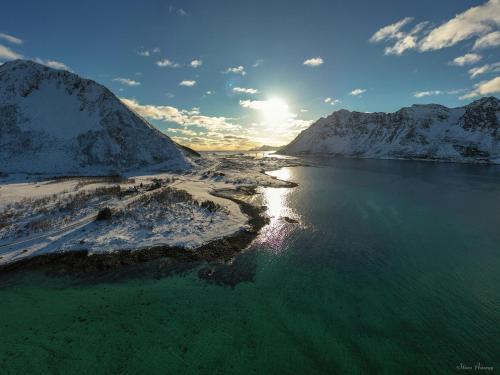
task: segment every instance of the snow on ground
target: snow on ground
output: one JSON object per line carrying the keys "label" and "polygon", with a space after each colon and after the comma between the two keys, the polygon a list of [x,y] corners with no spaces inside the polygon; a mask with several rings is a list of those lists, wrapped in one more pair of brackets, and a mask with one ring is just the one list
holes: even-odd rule
{"label": "snow on ground", "polygon": [[[247,227],[248,218],[242,213],[237,203],[211,194],[221,190],[260,186],[273,187],[282,187],[290,185],[263,172],[287,166],[301,165],[295,158],[263,157],[246,154],[208,154],[198,160],[198,166],[188,173],[180,174],[165,173],[149,174],[129,173],[125,176],[54,178],[38,175],[39,181],[32,181],[34,176],[27,176],[29,182],[18,183],[22,178],[0,178],[0,264],[14,261],[25,257],[58,251],[87,250],[92,253],[137,249],[160,244],[190,248],[196,248],[203,244],[232,234]],[[96,220],[97,212],[108,206],[112,212],[111,220]]]}

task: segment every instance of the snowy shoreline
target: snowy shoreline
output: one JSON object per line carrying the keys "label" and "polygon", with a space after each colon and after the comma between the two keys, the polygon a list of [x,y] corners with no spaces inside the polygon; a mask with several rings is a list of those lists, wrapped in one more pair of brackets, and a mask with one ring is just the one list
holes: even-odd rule
{"label": "snowy shoreline", "polygon": [[[17,215],[15,220],[0,228],[0,272],[52,265],[57,265],[78,272],[88,269],[95,270],[168,257],[170,262],[212,260],[229,260],[239,251],[247,247],[268,220],[263,209],[247,202],[249,197],[256,194],[256,187],[295,187],[294,183],[276,179],[264,172],[303,164],[295,159],[271,157],[258,158],[240,155],[212,156],[201,159],[196,170],[185,174],[164,173],[127,177],[119,183],[102,182],[97,178],[66,178],[61,181],[49,181],[11,184],[0,181],[0,213],[3,217]],[[96,214],[101,208],[112,207],[113,215],[110,221],[96,221]],[[49,221],[40,233],[23,232],[24,228],[33,228],[33,222],[40,223],[40,215]],[[83,202],[79,208],[69,213],[60,207],[76,206],[72,199],[76,194]],[[45,205],[38,209],[27,209],[23,205],[30,204],[38,207],[42,199]],[[99,192],[97,199],[95,191]]]}

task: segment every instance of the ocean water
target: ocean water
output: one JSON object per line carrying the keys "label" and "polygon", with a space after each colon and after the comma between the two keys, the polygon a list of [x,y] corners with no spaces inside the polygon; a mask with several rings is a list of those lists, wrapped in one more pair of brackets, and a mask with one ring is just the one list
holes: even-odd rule
{"label": "ocean water", "polygon": [[272,219],[250,248],[228,265],[211,265],[216,276],[212,282],[200,279],[197,272],[207,264],[193,265],[178,269],[168,277],[156,278],[143,274],[96,280],[45,276],[43,272],[31,272],[0,279],[0,374],[7,374],[443,374],[460,372],[459,368],[478,365],[500,371],[500,167],[394,161],[356,160],[314,160],[315,167],[284,168],[271,174],[297,182],[299,186],[293,189],[262,189],[261,197]]}

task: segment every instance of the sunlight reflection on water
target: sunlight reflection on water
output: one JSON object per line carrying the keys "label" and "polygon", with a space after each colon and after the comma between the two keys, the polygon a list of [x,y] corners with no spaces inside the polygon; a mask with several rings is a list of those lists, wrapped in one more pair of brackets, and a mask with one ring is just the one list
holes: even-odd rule
{"label": "sunlight reflection on water", "polygon": [[[297,227],[297,223],[293,223],[287,222],[286,218],[300,221],[300,217],[290,206],[290,196],[293,188],[262,188],[263,199],[263,203],[267,208],[266,212],[269,217],[270,222],[262,231],[257,241],[259,245],[272,249],[276,252],[280,252],[283,248],[284,243],[288,237]],[[283,168],[278,170],[266,173],[281,180],[289,181],[293,180],[293,170],[290,168]]]}

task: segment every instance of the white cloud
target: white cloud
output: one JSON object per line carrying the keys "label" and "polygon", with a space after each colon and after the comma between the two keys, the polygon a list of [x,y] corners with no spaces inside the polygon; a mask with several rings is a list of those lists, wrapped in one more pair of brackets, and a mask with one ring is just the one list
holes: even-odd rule
{"label": "white cloud", "polygon": [[324,62],[324,60],[320,57],[319,56],[317,57],[311,58],[304,61],[303,64],[307,66],[314,67],[322,65]]}
{"label": "white cloud", "polygon": [[487,81],[483,81],[475,85],[473,90],[467,94],[460,97],[461,100],[468,99],[483,95],[488,95],[500,92],[500,77],[496,77]]}
{"label": "white cloud", "polygon": [[169,5],[169,13],[173,13],[177,14],[181,16],[188,16],[190,15],[187,11],[182,8],[178,8],[172,5]]}
{"label": "white cloud", "polygon": [[176,63],[173,62],[168,59],[163,59],[156,62],[156,65],[160,67],[168,67],[175,68],[180,67],[180,64]]}
{"label": "white cloud", "polygon": [[407,50],[417,48],[417,41],[418,35],[428,24],[428,22],[421,22],[414,27],[409,33],[400,33],[401,35],[393,46],[389,46],[385,48],[384,53],[386,55],[392,55],[390,54],[400,55]]}
{"label": "white cloud", "polygon": [[341,103],[341,101],[337,99],[333,99],[330,97],[328,97],[324,99],[324,102],[331,105],[335,105]]}
{"label": "white cloud", "polygon": [[300,109],[300,112],[302,113],[306,113],[309,111],[306,109]]}
{"label": "white cloud", "polygon": [[143,49],[136,52],[141,56],[147,57],[151,56],[151,54],[155,53],[159,53],[160,51],[161,50],[157,47],[154,48],[150,50],[146,49]]}
{"label": "white cloud", "polygon": [[198,68],[198,67],[202,66],[203,62],[202,60],[197,59],[190,61],[190,66],[194,68]]}
{"label": "white cloud", "polygon": [[177,133],[181,134],[185,136],[190,136],[190,137],[199,135],[198,134],[198,133],[188,129],[178,128],[168,128],[167,130],[168,132],[176,134]]}
{"label": "white cloud", "polygon": [[492,72],[496,72],[500,71],[500,62],[495,63],[483,65],[483,66],[473,68],[468,71],[470,75],[470,78],[474,78],[479,75],[488,73]]}
{"label": "white cloud", "polygon": [[492,32],[482,36],[476,40],[473,46],[473,50],[482,49],[492,47],[496,47],[500,46],[500,31],[495,31],[493,32]]}
{"label": "white cloud", "polygon": [[0,60],[11,60],[22,59],[23,57],[24,56],[20,54],[13,51],[7,47],[4,46],[0,44]]}
{"label": "white cloud", "polygon": [[210,90],[208,92],[207,90],[205,94],[207,95],[211,95],[215,94],[215,92]]}
{"label": "white cloud", "polygon": [[401,29],[414,19],[410,17],[406,17],[398,22],[385,26],[378,30],[369,40],[371,43],[375,43],[383,41],[397,41],[394,45],[385,47],[384,55],[400,55],[407,50],[416,48],[418,43],[418,35],[428,24],[428,22],[420,22],[408,32],[401,31],[403,30]]}
{"label": "white cloud", "polygon": [[259,91],[256,89],[250,88],[234,87],[232,90],[233,92],[238,93],[252,94],[257,94]]}
{"label": "white cloud", "polygon": [[430,91],[423,91],[415,92],[414,95],[416,98],[420,98],[428,96],[435,96],[443,94],[443,92],[439,90],[432,90]]}
{"label": "white cloud", "polygon": [[142,105],[134,99],[120,98],[123,103],[140,115],[147,118],[167,122],[171,122],[186,126],[192,125],[214,130],[219,129],[231,129],[236,130],[240,126],[230,123],[228,118],[224,117],[214,117],[201,115],[198,108],[195,108],[191,110],[180,110],[174,107],[168,106]]}
{"label": "white cloud", "polygon": [[453,61],[449,62],[450,65],[461,66],[474,64],[482,59],[482,56],[478,54],[472,53],[468,53],[466,54],[458,57],[453,60]]}
{"label": "white cloud", "polygon": [[70,67],[63,63],[58,61],[52,60],[45,60],[38,58],[35,59],[36,62],[47,66],[55,69],[71,71],[73,70]]}
{"label": "white cloud", "polygon": [[237,74],[246,75],[246,72],[244,66],[241,66],[241,65],[237,67],[232,67],[228,68],[225,72],[222,73],[230,73]]}
{"label": "white cloud", "polygon": [[355,89],[348,94],[354,96],[359,96],[366,92],[367,91],[366,89],[362,89],[358,88],[359,89]]}
{"label": "white cloud", "polygon": [[261,66],[264,61],[263,59],[258,59],[252,66],[253,68],[257,68],[257,67]]}
{"label": "white cloud", "polygon": [[188,87],[192,87],[196,85],[196,81],[194,80],[184,80],[180,82],[179,85],[182,86]]}
{"label": "white cloud", "polygon": [[395,54],[399,55],[408,50],[413,49],[417,49],[421,52],[439,49],[452,46],[460,42],[474,37],[478,37],[474,45],[473,49],[477,49],[496,46],[500,45],[500,32],[495,30],[500,24],[500,0],[490,0],[479,6],[473,7],[457,15],[453,18],[436,27],[428,29],[428,21],[418,23],[409,33],[402,29],[414,19],[409,16],[395,23],[382,27],[368,40],[373,43],[384,41],[397,41],[394,45],[385,47],[385,55]]}
{"label": "white cloud", "polygon": [[137,86],[141,85],[141,83],[137,81],[128,78],[124,78],[118,77],[119,78],[114,78],[113,81],[117,82],[123,85],[132,87],[133,86]]}
{"label": "white cloud", "polygon": [[369,40],[370,42],[375,43],[385,40],[398,39],[402,39],[405,34],[401,32],[401,28],[413,20],[411,17],[407,17],[397,22],[386,26],[385,26],[380,29],[375,33],[372,36]]}
{"label": "white cloud", "polygon": [[414,97],[419,98],[421,98],[431,96],[446,95],[444,94],[451,95],[456,95],[464,92],[468,90],[460,89],[455,89],[453,90],[446,90],[448,91],[439,90],[419,91],[414,93]]}
{"label": "white cloud", "polygon": [[423,38],[420,44],[420,50],[425,51],[434,50],[452,46],[462,41],[475,36],[483,35],[492,31],[493,27],[500,24],[500,0],[490,0],[482,5],[470,8],[466,11],[455,16],[455,17],[438,27],[433,29],[430,33]]}
{"label": "white cloud", "polygon": [[23,40],[20,39],[11,35],[4,33],[0,33],[0,39],[2,39],[7,41],[10,43],[19,45],[23,43]]}
{"label": "white cloud", "polygon": [[241,107],[257,110],[264,109],[266,105],[268,105],[267,101],[257,100],[240,100],[239,103]]}

